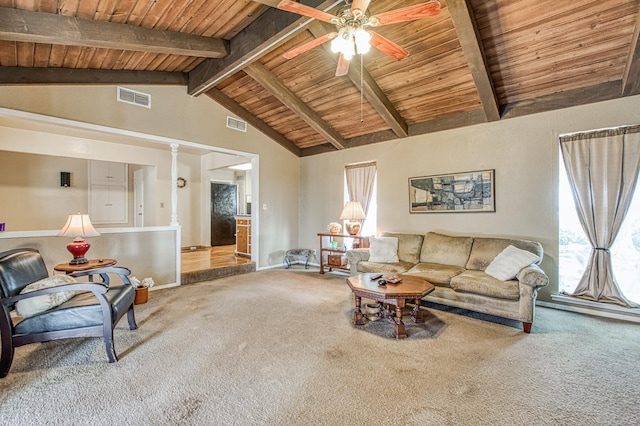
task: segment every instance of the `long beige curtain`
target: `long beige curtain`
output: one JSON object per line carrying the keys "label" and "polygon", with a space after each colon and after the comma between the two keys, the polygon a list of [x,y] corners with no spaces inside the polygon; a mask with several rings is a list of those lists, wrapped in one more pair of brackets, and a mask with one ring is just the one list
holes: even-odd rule
{"label": "long beige curtain", "polygon": [[590,300],[617,304],[628,307],[639,307],[623,295],[614,277],[609,249],[613,244],[628,210],[636,184],[640,165],[640,126],[629,126],[620,128],[564,136],[560,138],[560,145],[566,170],[572,190],[578,216],[583,229],[592,247],[587,267],[577,287],[571,295]]}
{"label": "long beige curtain", "polygon": [[368,214],[370,201],[373,193],[373,187],[377,170],[377,165],[375,161],[374,162],[370,162],[351,164],[345,166],[345,174],[348,193],[350,201],[360,201],[366,216]]}

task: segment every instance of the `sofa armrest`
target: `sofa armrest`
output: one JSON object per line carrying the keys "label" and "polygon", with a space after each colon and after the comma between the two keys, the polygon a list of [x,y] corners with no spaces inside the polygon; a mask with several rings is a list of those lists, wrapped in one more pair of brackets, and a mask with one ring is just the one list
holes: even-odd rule
{"label": "sofa armrest", "polygon": [[523,284],[531,287],[537,289],[548,285],[549,279],[545,272],[537,265],[534,264],[524,268],[518,273],[516,278]]}
{"label": "sofa armrest", "polygon": [[346,254],[350,267],[351,276],[358,273],[357,264],[361,261],[368,261],[370,254],[370,248],[357,248],[353,249],[347,250]]}

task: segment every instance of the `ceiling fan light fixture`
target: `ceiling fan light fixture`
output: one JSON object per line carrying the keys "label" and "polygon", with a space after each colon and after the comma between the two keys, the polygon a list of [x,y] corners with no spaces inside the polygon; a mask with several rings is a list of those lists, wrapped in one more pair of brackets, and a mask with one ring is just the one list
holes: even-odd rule
{"label": "ceiling fan light fixture", "polygon": [[354,38],[355,42],[356,50],[358,54],[366,54],[370,50],[371,44],[370,46],[371,34],[362,28],[358,28],[355,32]]}

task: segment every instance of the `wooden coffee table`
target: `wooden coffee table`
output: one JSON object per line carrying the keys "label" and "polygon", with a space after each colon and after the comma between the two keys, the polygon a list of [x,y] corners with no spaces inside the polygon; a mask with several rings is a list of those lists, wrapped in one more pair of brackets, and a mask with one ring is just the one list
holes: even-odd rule
{"label": "wooden coffee table", "polygon": [[378,286],[378,280],[395,275],[393,274],[384,274],[381,278],[371,281],[371,277],[379,274],[364,273],[347,278],[347,283],[351,289],[355,297],[354,325],[364,325],[364,318],[361,309],[361,298],[363,297],[372,299],[385,304],[395,305],[395,314],[387,309],[384,310],[384,317],[392,317],[395,324],[395,338],[405,338],[407,337],[403,320],[403,310],[407,300],[413,301],[415,306],[411,313],[411,315],[416,323],[424,321],[420,307],[420,300],[426,295],[434,290],[434,285],[421,278],[407,275],[401,275],[402,282],[395,284],[388,283],[384,286]]}

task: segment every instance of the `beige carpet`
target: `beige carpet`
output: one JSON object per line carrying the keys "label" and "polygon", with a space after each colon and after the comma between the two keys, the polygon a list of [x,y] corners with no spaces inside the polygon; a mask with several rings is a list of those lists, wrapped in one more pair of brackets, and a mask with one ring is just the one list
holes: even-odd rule
{"label": "beige carpet", "polygon": [[150,303],[136,307],[140,330],[128,331],[125,317],[114,334],[120,363],[107,364],[102,341],[94,338],[51,342],[18,348],[12,372],[0,382],[0,424],[21,425],[42,424],[145,425],[451,425],[640,425],[640,330],[637,325],[540,308],[531,336],[523,333],[520,328],[434,309],[427,309],[433,334],[425,338],[396,341],[354,328],[349,320],[353,302],[343,277],[292,269],[257,272],[150,293]]}

